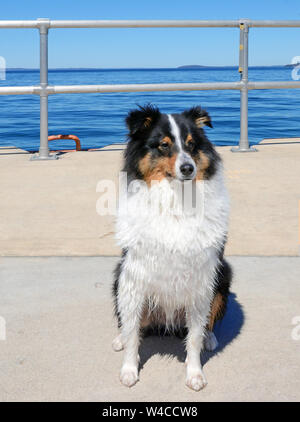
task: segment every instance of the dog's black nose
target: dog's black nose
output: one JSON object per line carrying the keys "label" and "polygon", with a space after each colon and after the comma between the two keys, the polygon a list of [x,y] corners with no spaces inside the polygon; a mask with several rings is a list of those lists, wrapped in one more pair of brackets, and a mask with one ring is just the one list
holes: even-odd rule
{"label": "dog's black nose", "polygon": [[186,177],[190,176],[193,172],[194,171],[194,167],[193,165],[189,163],[185,163],[180,166],[180,170],[182,174]]}

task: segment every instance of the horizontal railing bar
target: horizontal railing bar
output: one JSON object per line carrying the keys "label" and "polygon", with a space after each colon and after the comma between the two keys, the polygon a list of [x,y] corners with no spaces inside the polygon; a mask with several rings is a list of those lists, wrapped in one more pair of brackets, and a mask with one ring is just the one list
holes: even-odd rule
{"label": "horizontal railing bar", "polygon": [[[136,28],[175,27],[239,27],[239,20],[50,20],[49,22],[50,28]],[[44,24],[42,21],[36,20],[26,21],[28,20],[16,20],[12,21],[4,20],[0,20],[0,28],[37,28]]]}
{"label": "horizontal railing bar", "polygon": [[[220,27],[238,27],[243,20],[242,18],[238,20],[49,20],[49,27],[52,28],[168,28],[175,28]],[[250,27],[300,27],[300,20],[282,20],[278,21],[268,20],[256,20],[244,19]],[[38,28],[45,24],[39,20],[0,20],[0,28]]]}
{"label": "horizontal railing bar", "polygon": [[55,86],[50,87],[55,91],[52,93],[75,93],[118,92],[128,92],[161,91],[179,91],[202,90],[240,90],[241,82],[221,82],[219,83],[176,83],[154,84],[133,84],[111,85],[77,85]]}
{"label": "horizontal railing bar", "polygon": [[300,27],[300,20],[273,20],[253,20],[249,19],[251,20],[246,20],[249,22],[249,26],[254,27]]}
{"label": "horizontal railing bar", "polygon": [[287,89],[300,88],[300,81],[277,81],[265,82],[261,81],[257,82],[249,81],[248,84],[248,89],[250,90],[265,89]]}
{"label": "horizontal railing bar", "polygon": [[239,20],[93,20],[80,20],[74,21],[52,20],[50,23],[50,28],[162,28],[171,27],[176,28],[187,27],[239,27]]}
{"label": "horizontal railing bar", "polygon": [[[53,94],[70,93],[76,93],[123,92],[133,92],[156,91],[173,91],[206,90],[239,90],[241,83],[239,82],[221,82],[219,83],[180,83],[158,84],[131,84],[109,85],[64,85],[52,86],[50,85],[43,90],[49,95]],[[6,87],[0,87],[0,95],[18,95],[35,94],[39,95],[42,91],[40,85],[36,86],[28,86]]]}
{"label": "horizontal railing bar", "polygon": [[38,28],[40,23],[39,22],[38,20],[0,20],[0,28]]}
{"label": "horizontal railing bar", "polygon": [[0,95],[19,95],[34,94],[38,94],[39,96],[40,91],[40,87],[39,85],[37,86],[18,86],[14,87],[10,86],[0,87]]}
{"label": "horizontal railing bar", "polygon": [[[109,85],[62,85],[52,86],[50,85],[43,90],[49,95],[55,94],[74,93],[101,93],[124,92],[166,91],[176,91],[209,90],[239,90],[243,87],[243,82],[220,82],[216,83],[177,83],[155,84],[131,84]],[[264,89],[285,89],[300,88],[300,81],[295,81],[253,82],[249,81],[247,85],[249,90]],[[43,91],[39,85],[36,86],[0,87],[0,95],[22,95],[35,94],[39,95]]]}

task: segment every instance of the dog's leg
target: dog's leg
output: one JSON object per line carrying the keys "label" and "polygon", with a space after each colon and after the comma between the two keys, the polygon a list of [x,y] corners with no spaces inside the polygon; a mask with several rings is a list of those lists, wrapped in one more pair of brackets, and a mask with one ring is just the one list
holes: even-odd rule
{"label": "dog's leg", "polygon": [[211,306],[210,315],[207,327],[207,332],[204,341],[204,343],[206,350],[211,351],[215,350],[218,346],[218,342],[213,332],[214,326],[217,320],[222,319],[226,311],[226,308],[232,276],[232,271],[230,265],[222,258],[219,264],[218,270],[215,276],[215,290],[216,290]]}
{"label": "dog's leg", "polygon": [[[138,315],[134,315],[134,310],[123,322],[121,335],[122,339],[122,345],[124,345],[124,355],[123,362],[120,374],[120,379],[123,384],[129,387],[133,386],[138,380],[138,373],[139,355],[138,357],[139,339],[140,325]],[[138,308],[136,308],[136,312],[138,312]]]}
{"label": "dog's leg", "polygon": [[214,351],[218,346],[218,342],[216,337],[213,331],[207,330],[204,340],[204,345],[206,350],[209,351]]}
{"label": "dog's leg", "polygon": [[204,345],[206,350],[209,351],[214,351],[218,346],[218,342],[213,332],[214,325],[219,316],[220,315],[221,315],[223,311],[222,311],[224,304],[222,295],[219,293],[217,293],[214,298],[212,302],[210,313],[209,321],[207,327],[206,334],[204,340]]}
{"label": "dog's leg", "polygon": [[140,318],[143,302],[143,296],[138,285],[131,280],[125,275],[125,274],[121,274],[118,294],[118,307],[121,319],[121,332],[119,340],[120,345],[124,346],[124,355],[122,369],[121,367],[120,379],[123,384],[129,387],[133,386],[138,380],[138,365],[139,361],[138,352],[140,328]]}
{"label": "dog's leg", "polygon": [[187,320],[188,332],[186,344],[187,354],[186,365],[187,363],[186,374],[186,385],[193,390],[198,391],[205,387],[207,383],[202,368],[200,359],[200,355],[203,345],[203,341],[205,333],[205,321],[199,318],[200,312],[194,308],[192,311],[187,312]]}

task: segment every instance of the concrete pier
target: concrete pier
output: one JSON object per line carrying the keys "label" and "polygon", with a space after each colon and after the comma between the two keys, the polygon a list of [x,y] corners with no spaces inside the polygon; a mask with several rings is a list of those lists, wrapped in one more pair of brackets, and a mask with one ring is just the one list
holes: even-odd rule
{"label": "concrete pier", "polygon": [[[119,251],[114,242],[114,220],[112,216],[99,216],[96,212],[96,201],[101,195],[95,191],[99,180],[107,179],[117,181],[122,159],[123,145],[115,145],[94,151],[65,153],[61,159],[47,162],[29,162],[29,153],[12,148],[0,150],[0,198],[1,210],[0,231],[0,256],[81,256],[118,255]],[[300,138],[289,140],[273,140],[263,141],[258,147],[258,153],[233,154],[228,147],[219,147],[218,150],[223,158],[232,207],[227,255],[299,256],[300,146]]]}
{"label": "concrete pier", "polygon": [[117,180],[122,158],[123,145],[110,146],[100,150],[84,152],[66,152],[59,161],[29,162],[30,154],[12,147],[0,148],[0,401],[185,401],[300,401],[300,259],[299,255],[300,139],[264,140],[257,148],[258,153],[232,154],[229,147],[217,148],[223,158],[232,207],[227,255],[234,268],[235,275],[227,313],[223,322],[215,328],[220,347],[213,353],[203,352],[202,360],[209,385],[197,394],[185,386],[184,343],[173,337],[147,337],[140,347],[141,362],[140,381],[131,389],[122,386],[117,378],[123,355],[112,351],[111,342],[117,332],[113,315],[110,290],[113,270],[120,252],[114,242],[113,216],[100,217],[96,212],[96,202],[100,195],[95,188],[100,179]]}

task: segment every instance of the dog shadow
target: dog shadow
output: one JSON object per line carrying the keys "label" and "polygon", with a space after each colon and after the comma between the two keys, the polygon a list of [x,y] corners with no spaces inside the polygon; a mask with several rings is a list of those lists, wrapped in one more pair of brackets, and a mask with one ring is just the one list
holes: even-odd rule
{"label": "dog shadow", "polygon": [[[245,319],[242,307],[238,302],[235,294],[231,293],[228,297],[227,311],[222,321],[217,322],[214,329],[214,332],[218,341],[218,346],[213,352],[203,351],[201,355],[201,359],[202,365],[205,365],[211,357],[223,351],[227,345],[231,343],[240,333]],[[150,335],[144,337],[141,343],[139,351],[140,359],[140,369],[142,369],[148,360],[153,356],[158,354],[162,357],[175,358],[180,362],[184,362],[186,358],[185,344],[183,339],[173,335],[157,336],[159,335]]]}

